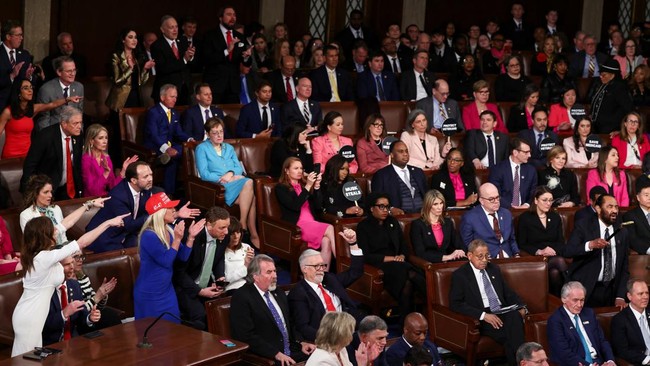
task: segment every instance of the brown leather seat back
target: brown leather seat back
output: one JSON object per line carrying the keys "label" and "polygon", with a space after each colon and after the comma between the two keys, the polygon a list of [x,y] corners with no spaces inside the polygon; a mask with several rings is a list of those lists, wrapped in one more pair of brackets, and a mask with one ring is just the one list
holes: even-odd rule
{"label": "brown leather seat back", "polygon": [[15,306],[16,306],[23,292],[23,287],[22,283],[23,271],[20,271],[0,276],[0,344],[12,345],[13,343],[14,335],[12,323],[12,318]]}
{"label": "brown leather seat back", "polygon": [[113,82],[108,77],[102,76],[94,76],[83,82],[84,88],[84,113],[92,117],[97,122],[102,122],[107,120],[109,113],[109,109],[105,104]]}
{"label": "brown leather seat back", "polygon": [[5,191],[8,195],[7,206],[8,208],[21,206],[23,203],[23,197],[19,190],[20,186],[20,181],[22,177],[24,160],[23,158],[16,158],[14,159],[6,159],[0,160],[0,189]]}
{"label": "brown leather seat back", "polygon": [[618,308],[612,307],[606,308],[595,308],[596,313],[596,317],[603,331],[604,335],[606,339],[611,339],[610,334],[611,336],[611,322],[614,316],[619,313]]}
{"label": "brown leather seat back", "polygon": [[[379,103],[380,112],[386,122],[385,131],[398,133],[404,130],[407,117],[409,112],[406,104],[402,101],[383,101]],[[365,121],[360,121],[360,127],[363,128]],[[361,131],[361,134],[365,134],[365,131]]]}
{"label": "brown leather seat back", "polygon": [[[84,212],[78,221],[70,228],[66,231],[66,235],[69,240],[75,240],[82,236],[86,232],[85,228],[99,210],[100,209],[94,207],[89,210]],[[64,217],[66,217],[79,208],[86,202],[93,199],[92,197],[84,197],[75,199],[57,202],[56,204],[60,206]]]}
{"label": "brown leather seat back", "polygon": [[[550,311],[547,308],[548,284],[547,262],[542,258],[534,257],[524,258],[500,260],[495,261],[501,269],[504,279],[509,286],[521,299],[528,307],[529,311],[534,314]],[[530,285],[535,283],[535,287]]]}
{"label": "brown leather seat back", "polygon": [[196,147],[201,142],[191,141],[184,144],[183,154],[184,162],[184,170],[186,175],[189,176],[196,177],[200,178],[197,167],[196,168],[195,151]]}
{"label": "brown leather seat back", "polygon": [[7,210],[2,212],[1,216],[5,224],[10,236],[14,250],[18,252],[20,251],[23,245],[23,235],[22,231],[20,227],[20,217],[19,219],[20,211],[19,207],[13,209]]}
{"label": "brown leather seat back", "polygon": [[140,107],[133,108],[122,108],[119,113],[121,137],[123,141],[128,141],[133,143],[142,144],[143,142],[144,127],[147,109]]}
{"label": "brown leather seat back", "polygon": [[590,88],[593,81],[593,79],[591,78],[577,78],[576,80],[577,92],[577,100],[580,102],[592,102],[586,100]]}
{"label": "brown leather seat back", "polygon": [[205,302],[205,307],[207,319],[208,332],[229,338],[231,337],[230,318],[230,307],[231,297],[224,297]]}
{"label": "brown leather seat back", "polygon": [[117,284],[115,289],[109,296],[108,305],[121,310],[125,312],[125,317],[130,317],[134,316],[134,300],[133,293],[135,281],[137,277],[137,272],[133,273],[133,256],[137,254],[137,248],[130,248],[128,249],[87,255],[86,260],[83,265],[83,269],[90,279],[93,288],[96,289],[101,285],[104,278],[109,280],[114,276],[117,280]]}
{"label": "brown leather seat back", "polygon": [[320,105],[324,116],[331,111],[337,111],[342,115],[344,124],[342,135],[349,136],[355,136],[359,135],[361,129],[359,125],[358,116],[358,112],[356,104],[353,102],[321,102]]}
{"label": "brown leather seat back", "polygon": [[627,183],[629,195],[629,206],[634,206],[638,204],[636,196],[637,194],[636,189],[636,185],[635,183],[637,178],[642,175],[642,169],[629,169],[624,172],[627,174]]}
{"label": "brown leather seat back", "polygon": [[271,164],[270,158],[272,145],[276,140],[275,138],[265,139],[254,139],[240,139],[240,145],[241,153],[238,155],[243,163],[248,174],[259,173],[269,173]]}
{"label": "brown leather seat back", "polygon": [[257,182],[261,187],[261,191],[257,191],[256,193],[261,193],[262,201],[263,206],[261,212],[267,215],[277,218],[281,218],[282,214],[281,209],[277,200],[275,193],[275,187],[279,182],[268,179],[264,179]]}
{"label": "brown leather seat back", "polygon": [[519,103],[515,102],[499,102],[498,105],[499,111],[501,115],[502,119],[504,123],[507,127],[508,120],[510,116],[510,111],[513,106]]}
{"label": "brown leather seat back", "polygon": [[[435,304],[439,304],[446,307],[449,307],[449,295],[451,284],[451,279],[453,272],[463,263],[455,263],[455,266],[447,266],[433,271],[433,278],[435,286],[435,290],[433,294],[434,302]],[[431,288],[428,289],[430,292]]]}
{"label": "brown leather seat back", "polygon": [[521,72],[522,70],[523,74],[530,77],[530,73],[531,61],[534,54],[532,51],[520,51],[519,54],[519,59],[520,57],[522,63],[521,68]]}
{"label": "brown leather seat back", "polygon": [[226,130],[232,137],[236,136],[236,127],[239,117],[240,112],[242,105],[240,104],[224,104],[216,106],[222,109],[225,115],[224,121]]}
{"label": "brown leather seat back", "polygon": [[586,183],[588,172],[592,169],[586,168],[573,168],[571,169],[576,176],[578,185],[578,193],[580,194],[581,202],[587,203],[587,199],[589,193],[586,188]]}

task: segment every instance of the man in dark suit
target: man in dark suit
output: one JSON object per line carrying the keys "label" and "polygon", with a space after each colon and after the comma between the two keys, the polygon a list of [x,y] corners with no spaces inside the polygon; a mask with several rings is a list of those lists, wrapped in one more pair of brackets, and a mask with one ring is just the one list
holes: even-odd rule
{"label": "man in dark suit", "polygon": [[473,208],[464,215],[463,215],[460,227],[460,232],[463,243],[467,246],[474,240],[479,239],[487,245],[491,258],[518,257],[520,251],[514,235],[514,228],[512,216],[510,210],[500,207],[499,194],[498,188],[491,183],[484,183],[479,189],[479,201],[480,205]]}
{"label": "man in dark suit", "polygon": [[350,313],[360,322],[361,315],[357,308],[357,305],[346,292],[346,288],[356,281],[363,273],[363,252],[356,244],[356,233],[350,229],[346,229],[342,236],[350,246],[352,263],[349,270],[336,274],[328,272],[320,253],[312,249],[308,249],[302,253],[299,259],[300,268],[304,278],[296,283],[289,293],[288,298],[292,320],[300,339],[314,343],[321,320],[325,313],[331,311],[344,311]]}
{"label": "man in dark suit", "polygon": [[282,129],[280,117],[280,108],[271,102],[272,96],[272,88],[270,83],[266,80],[262,80],[258,85],[255,93],[257,98],[250,103],[242,107],[237,125],[237,137],[242,138],[268,138],[272,136],[279,136]]}
{"label": "man in dark suit", "polygon": [[354,94],[352,88],[352,82],[349,73],[338,66],[339,60],[339,51],[335,46],[325,46],[325,64],[311,71],[309,75],[313,85],[313,89],[312,96],[314,100],[321,102],[327,102],[350,101],[354,99]]}
{"label": "man in dark suit", "polygon": [[498,314],[500,309],[513,305],[524,306],[517,294],[508,286],[503,278],[498,266],[489,263],[490,256],[487,244],[481,240],[474,240],[469,244],[467,255],[469,262],[459,267],[452,275],[449,297],[450,309],[461,314],[480,320],[480,330],[481,334],[492,338],[505,347],[505,352],[509,365],[516,365],[515,353],[519,346],[524,343],[523,318],[526,312],[525,308]]}
{"label": "man in dark suit", "polygon": [[49,176],[52,181],[54,199],[63,200],[80,197],[83,189],[81,174],[81,160],[83,140],[81,136],[82,122],[82,113],[72,106],[64,106],[61,114],[62,120],[60,124],[50,126],[37,133],[33,139],[23,165],[23,175],[21,179],[21,192],[25,188],[27,181],[32,175],[43,174]]}
{"label": "man in dark suit", "polygon": [[431,37],[430,56],[429,70],[438,73],[450,73],[456,71],[456,59],[452,47],[445,42],[445,37],[443,29],[438,29],[433,32]]}
{"label": "man in dark suit", "polygon": [[335,38],[342,45],[344,54],[347,59],[351,58],[353,46],[355,42],[362,40],[367,44],[370,49],[379,49],[379,43],[377,35],[370,28],[363,25],[363,12],[359,10],[354,10],[350,12],[349,19],[349,25],[338,33]]}
{"label": "man in dark suit", "polygon": [[357,78],[357,98],[361,101],[371,98],[381,101],[396,101],[400,100],[399,90],[395,74],[385,68],[384,59],[385,55],[381,52],[373,52],[371,54],[368,65],[365,71],[359,74]]}
{"label": "man in dark suit", "polygon": [[[38,92],[36,103],[43,104],[47,104],[65,98],[67,102],[66,105],[74,107],[82,113],[84,109],[84,86],[80,82],[76,81],[76,65],[73,59],[67,56],[62,56],[52,61],[58,77],[43,84]],[[36,120],[35,120],[38,130],[57,124],[61,121],[63,106],[51,110],[39,113]]]}
{"label": "man in dark suit", "polygon": [[352,58],[346,59],[342,66],[342,68],[353,75],[362,73],[368,68],[367,63],[368,59],[369,51],[367,44],[362,40],[357,40],[354,44],[352,51]]}
{"label": "man in dark suit", "polygon": [[183,22],[181,27],[182,33],[179,37],[179,42],[183,48],[188,49],[193,46],[195,50],[194,58],[190,64],[189,63],[191,73],[202,73],[203,69],[201,60],[200,59],[202,42],[196,35],[198,23],[196,18],[190,15],[183,18]]}
{"label": "man in dark suit", "polygon": [[216,103],[237,103],[239,99],[239,94],[234,86],[240,84],[239,75],[239,65],[243,62],[247,65],[251,65],[252,61],[251,54],[251,49],[243,34],[233,30],[237,19],[234,7],[227,6],[221,9],[219,15],[219,27],[207,33],[204,40],[202,58],[205,67],[203,81],[209,83],[213,92]]}
{"label": "man in dark suit", "polygon": [[545,107],[538,106],[532,111],[533,123],[532,128],[520,131],[518,137],[528,143],[531,149],[531,155],[528,161],[531,164],[536,168],[544,168],[547,164],[547,154],[550,149],[545,143],[542,147],[542,141],[550,138],[555,145],[559,145],[559,137],[551,130],[547,129],[548,119],[548,112]]}
{"label": "man in dark suit", "polygon": [[401,76],[400,85],[400,93],[402,100],[411,101],[416,101],[431,96],[431,92],[433,85],[434,77],[433,73],[428,71],[427,69],[429,62],[429,53],[425,50],[419,50],[414,53],[412,61],[413,68],[403,72]]}
{"label": "man in dark suit", "polygon": [[427,337],[428,329],[428,323],[426,319],[421,313],[414,312],[407,315],[404,320],[403,335],[396,342],[392,344],[386,352],[386,359],[389,366],[402,366],[406,355],[412,347],[423,347],[432,356],[433,360],[432,365],[439,365],[441,358],[438,352],[437,346]]}
{"label": "man in dark suit", "polygon": [[537,174],[536,170],[532,165],[527,163],[531,153],[531,148],[526,141],[518,138],[512,138],[510,142],[511,153],[508,159],[502,161],[495,166],[490,168],[489,178],[488,181],[496,186],[500,195],[500,202],[501,206],[508,209],[512,208],[521,209],[529,207],[533,195],[533,191],[537,184]]}
{"label": "man in dark suit", "polygon": [[576,212],[574,216],[574,222],[577,222],[588,217],[592,217],[597,219],[598,215],[595,206],[596,206],[596,202],[599,196],[607,193],[604,187],[596,185],[589,192],[589,199],[591,203],[590,205],[587,205]]}
{"label": "man in dark suit", "polygon": [[569,278],[573,281],[580,281],[586,289],[586,306],[595,307],[610,306],[615,305],[621,308],[625,307],[626,284],[629,278],[628,260],[629,232],[623,227],[612,239],[604,239],[614,234],[618,216],[618,204],[615,198],[608,194],[602,194],[596,201],[596,207],[598,218],[591,217],[575,223],[569,240],[565,249],[564,257],[573,259],[568,271]]}
{"label": "man in dark suit", "polygon": [[48,81],[57,77],[57,73],[53,66],[53,62],[57,57],[66,56],[73,59],[77,70],[76,77],[82,80],[87,77],[86,57],[75,50],[72,35],[67,32],[62,32],[57,35],[57,42],[58,50],[54,53],[49,55],[42,60],[42,68],[45,75],[45,81]]}
{"label": "man in dark suit", "polygon": [[550,350],[551,360],[561,366],[590,365],[594,364],[610,366],[615,366],[613,352],[594,313],[593,309],[585,307],[585,288],[579,281],[571,281],[564,285],[561,292],[563,306],[557,309],[547,321],[547,333]]}
{"label": "man in dark suit", "polygon": [[280,69],[277,69],[271,72],[268,78],[272,86],[272,97],[271,101],[275,103],[286,103],[291,101],[296,98],[297,93],[296,88],[298,78],[294,75],[296,70],[296,61],[294,56],[288,55],[282,57],[280,61]]}
{"label": "man in dark suit", "polygon": [[232,297],[230,311],[230,319],[232,338],[249,344],[249,351],[266,358],[274,359],[280,365],[303,361],[312,353],[315,348],[313,344],[302,341],[295,337],[294,326],[291,321],[288,300],[283,290],[276,290],[277,282],[277,275],[273,259],[266,255],[260,254],[253,258],[248,267],[247,283],[236,291]]}
{"label": "man in dark suit", "polygon": [[164,154],[168,155],[170,159],[165,169],[164,188],[167,193],[173,195],[176,187],[176,175],[179,162],[180,163],[182,152],[182,142],[194,140],[184,132],[180,125],[178,112],[174,109],[177,99],[178,94],[175,86],[171,84],[165,84],[160,89],[160,102],[149,109],[147,113],[144,131],[144,146],[154,151],[159,155]]}
{"label": "man in dark suit", "polygon": [[459,131],[464,130],[464,125],[457,101],[449,98],[450,93],[447,81],[443,79],[438,79],[433,83],[432,96],[419,100],[416,104],[416,108],[424,110],[428,123],[428,129],[431,134],[436,132],[440,133],[443,122],[450,118],[455,118]]}
{"label": "man in dark suit", "polygon": [[424,196],[427,191],[426,184],[426,179],[422,169],[407,164],[409,160],[409,153],[408,148],[404,142],[400,141],[394,141],[390,147],[390,152],[392,164],[380,169],[373,175],[372,180],[373,192],[378,192],[386,194],[389,198],[389,202],[395,207],[390,207],[390,214],[395,215],[404,214],[405,212],[412,213],[420,212],[422,205]]}
{"label": "man in dark suit", "polygon": [[494,112],[487,110],[480,113],[480,130],[475,129],[467,131],[464,143],[465,157],[467,161],[471,161],[476,169],[484,169],[493,167],[500,162],[508,158],[508,135],[495,130],[497,122],[496,115]]}
{"label": "man in dark suit", "polygon": [[[213,117],[217,117],[223,120],[224,118],[224,112],[219,108],[212,105],[212,93],[209,84],[205,83],[199,83],[195,89],[195,96],[197,104],[187,109],[183,114],[181,118],[181,124],[184,132],[189,136],[193,138],[197,141],[203,141],[206,137],[206,133],[204,129],[204,125],[207,120]],[[225,138],[232,138],[227,133]]]}
{"label": "man in dark suit", "polygon": [[21,47],[23,39],[23,29],[20,23],[14,20],[3,21],[1,34],[2,40],[2,46],[0,52],[0,110],[4,111],[9,102],[12,85],[14,81],[26,79],[31,80],[34,69],[32,65],[32,57],[29,52]]}
{"label": "man in dark suit", "polygon": [[649,299],[649,293],[648,286],[644,280],[636,279],[630,279],[627,284],[627,297],[630,301],[629,306],[613,317],[611,324],[611,342],[617,356],[634,365],[645,365],[650,364],[650,313],[646,310]]}
{"label": "man in dark suit", "polygon": [[522,51],[529,50],[533,50],[533,46],[534,42],[533,37],[533,26],[523,20],[524,10],[523,2],[516,1],[512,3],[511,9],[512,19],[504,24],[501,31],[505,34],[507,38],[513,40],[513,50]]}
{"label": "man in dark suit", "polygon": [[623,216],[623,221],[633,221],[636,223],[627,227],[630,237],[630,247],[639,254],[650,254],[650,223],[648,219],[650,212],[650,179],[647,174],[643,174],[636,179],[635,184],[637,195],[638,206],[626,212]]}
{"label": "man in dark suit", "polygon": [[260,79],[256,72],[251,72],[252,67],[250,63],[241,62],[239,66],[239,75],[236,81],[231,85],[232,91],[232,98],[228,103],[237,103],[245,105],[256,99],[255,92],[260,81]]}
{"label": "man in dark suit", "polygon": [[599,69],[599,65],[603,64],[607,59],[606,55],[596,51],[596,38],[590,35],[584,36],[582,44],[584,49],[574,54],[569,69],[569,75],[574,78],[581,78],[598,77],[600,74]]}
{"label": "man in dark suit", "polygon": [[191,92],[191,78],[190,65],[194,59],[195,49],[193,45],[180,43],[177,38],[178,36],[178,25],[175,19],[169,15],[164,15],[161,19],[161,24],[160,29],[163,35],[151,45],[151,50],[152,56],[156,63],[156,78],[155,78],[151,96],[157,104],[160,100],[160,91],[163,85],[167,84],[171,84],[175,86],[178,92],[178,105],[188,105]]}
{"label": "man in dark suit", "polygon": [[[228,229],[230,222],[230,215],[223,207],[210,207],[205,216],[205,228],[196,236],[189,259],[184,262],[178,261],[174,262],[174,270],[173,281],[182,317],[191,322],[198,330],[207,330],[207,325],[204,301],[218,297],[224,292],[224,286],[217,286],[216,281],[224,281],[225,266],[224,261],[224,254],[229,242]],[[247,256],[243,262],[247,265],[253,256]]]}
{"label": "man in dark suit", "polygon": [[384,52],[384,65],[387,70],[391,70],[395,75],[399,75],[406,70],[412,68],[412,58],[413,50],[410,48],[405,46],[400,48],[397,47],[394,40],[390,37],[384,37],[381,50]]}
{"label": "man in dark suit", "polygon": [[71,338],[89,330],[101,317],[101,312],[94,305],[90,312],[86,308],[81,287],[75,276],[74,258],[71,256],[64,259],[59,263],[62,265],[66,280],[56,288],[51,298],[49,310],[42,332],[42,344],[45,346]]}
{"label": "man in dark suit", "polygon": [[310,99],[312,92],[312,85],[311,80],[307,77],[301,77],[298,81],[296,89],[297,94],[295,99],[283,105],[281,112],[282,116],[281,118],[283,129],[284,129],[295,124],[301,124],[316,127],[323,118],[322,111],[319,102]]}

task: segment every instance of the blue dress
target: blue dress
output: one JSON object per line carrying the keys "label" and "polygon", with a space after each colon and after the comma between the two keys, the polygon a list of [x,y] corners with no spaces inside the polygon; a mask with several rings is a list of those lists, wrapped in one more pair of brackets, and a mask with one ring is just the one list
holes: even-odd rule
{"label": "blue dress", "polygon": [[[196,147],[195,156],[197,170],[202,180],[212,182],[218,183],[219,179],[229,171],[231,171],[236,175],[243,175],[243,170],[232,145],[225,143],[221,143],[221,155],[218,155],[212,143],[208,139]],[[237,198],[249,178],[245,178],[222,184],[225,189],[225,200],[227,205],[231,206]]]}
{"label": "blue dress", "polygon": [[[187,261],[192,250],[181,243],[178,253],[174,248],[167,249],[153,231],[147,230],[142,235],[139,250],[141,263],[134,289],[134,303],[135,319],[150,317],[157,317],[164,312],[169,312],[181,318],[177,298],[172,283],[173,265],[175,260]],[[163,318],[179,324],[179,320],[165,314]]]}

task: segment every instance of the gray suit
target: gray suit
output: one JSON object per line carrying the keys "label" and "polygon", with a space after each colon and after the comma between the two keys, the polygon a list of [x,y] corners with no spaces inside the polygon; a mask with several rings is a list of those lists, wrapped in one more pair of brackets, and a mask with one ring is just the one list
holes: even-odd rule
{"label": "gray suit", "polygon": [[[433,127],[434,123],[434,96],[430,96],[420,100],[416,102],[416,108],[424,110],[428,123],[428,128],[429,130]],[[446,112],[448,118],[454,118],[457,122],[458,129],[464,131],[465,129],[460,110],[457,101],[450,98],[448,98],[444,105]],[[436,113],[440,113],[437,110]]]}
{"label": "gray suit", "polygon": [[[59,99],[64,99],[63,91],[58,77],[43,84],[38,93],[37,99],[37,103],[49,103]],[[36,124],[39,131],[49,126],[56,124],[60,122],[60,115],[62,107],[60,107],[49,111],[40,113],[36,120]],[[74,81],[69,87],[68,96],[84,96],[84,88],[82,84],[76,81]],[[78,109],[83,113],[84,101],[83,99],[78,103],[69,103],[68,105],[72,106]]]}

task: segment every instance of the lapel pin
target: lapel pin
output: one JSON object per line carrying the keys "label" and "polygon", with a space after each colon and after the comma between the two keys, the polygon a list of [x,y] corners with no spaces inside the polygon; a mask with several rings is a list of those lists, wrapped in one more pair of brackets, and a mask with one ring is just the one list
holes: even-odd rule
{"label": "lapel pin", "polygon": [[584,321],[583,324],[588,325],[589,323],[589,321]]}

